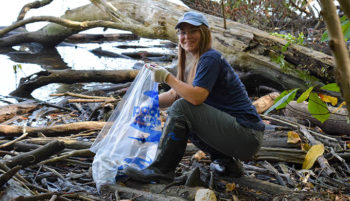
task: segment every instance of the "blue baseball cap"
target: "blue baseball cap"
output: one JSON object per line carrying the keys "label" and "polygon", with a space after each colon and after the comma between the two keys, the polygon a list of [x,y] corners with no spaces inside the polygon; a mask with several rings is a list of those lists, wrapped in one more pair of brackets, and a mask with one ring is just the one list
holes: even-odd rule
{"label": "blue baseball cap", "polygon": [[175,29],[179,28],[180,24],[183,23],[188,23],[195,26],[199,26],[203,24],[207,26],[209,29],[209,25],[208,21],[204,15],[200,13],[192,11],[191,11],[184,13],[184,14],[178,21],[177,26],[176,24]]}

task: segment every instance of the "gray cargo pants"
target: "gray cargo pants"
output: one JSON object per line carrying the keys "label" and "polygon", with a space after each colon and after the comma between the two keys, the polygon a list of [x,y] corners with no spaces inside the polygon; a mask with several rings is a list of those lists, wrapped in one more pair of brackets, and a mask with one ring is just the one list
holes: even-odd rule
{"label": "gray cargo pants", "polygon": [[241,126],[236,120],[236,118],[230,115],[204,103],[196,106],[183,99],[178,99],[167,110],[169,117],[180,118],[185,120],[190,131],[190,135],[189,137],[195,145],[211,154],[221,154],[234,157],[243,160],[247,160],[257,153],[261,146],[264,131],[260,131]]}

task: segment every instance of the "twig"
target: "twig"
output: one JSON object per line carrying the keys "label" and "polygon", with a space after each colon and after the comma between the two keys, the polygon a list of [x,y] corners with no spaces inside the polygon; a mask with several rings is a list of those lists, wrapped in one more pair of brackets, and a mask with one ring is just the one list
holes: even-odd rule
{"label": "twig", "polygon": [[89,156],[93,157],[94,155],[95,154],[88,149],[84,149],[82,150],[77,150],[66,153],[64,155],[57,157],[53,158],[40,162],[41,165],[45,164],[59,161],[65,159],[69,158],[67,157],[82,156]]}
{"label": "twig", "polygon": [[65,181],[66,181],[65,177],[63,176],[55,170],[46,166],[42,166],[42,168],[48,171],[50,171],[56,175],[58,177]]}
{"label": "twig", "polygon": [[119,99],[111,98],[107,98],[103,99],[69,99],[68,102],[71,103],[90,103],[105,102],[114,102],[119,101]]}
{"label": "twig", "polygon": [[79,94],[70,92],[64,92],[66,93],[52,94],[49,96],[70,96],[79,98],[88,99],[108,99],[112,97],[95,96],[91,96]]}
{"label": "twig", "polygon": [[282,186],[286,186],[286,184],[282,178],[280,177],[279,173],[269,162],[265,161],[264,162],[262,165],[266,168],[272,173],[273,173],[278,181]]}
{"label": "twig", "polygon": [[350,171],[350,169],[345,160],[337,154],[335,152],[333,148],[331,146],[330,148],[331,152],[330,153],[340,161],[346,168],[349,173]]}
{"label": "twig", "polygon": [[225,10],[224,4],[223,0],[221,0],[221,4],[223,17],[224,25],[224,29],[226,29],[226,23]]}
{"label": "twig", "polygon": [[[326,175],[329,176],[334,176],[336,173],[334,169],[330,166],[327,160],[323,155],[322,155],[317,158],[317,160],[318,162],[323,169]],[[313,145],[322,144],[314,138],[307,130],[305,126],[300,126],[300,130],[304,135],[310,142],[311,145]]]}
{"label": "twig", "polygon": [[7,183],[7,181],[11,179],[11,178],[23,167],[19,165],[17,166],[16,166],[11,169],[2,175],[0,177],[0,187],[6,183]]}
{"label": "twig", "polygon": [[26,127],[24,125],[23,130],[23,134],[19,137],[14,140],[11,141],[3,144],[1,146],[0,144],[0,149],[11,145],[25,138],[28,134],[25,130]]}
{"label": "twig", "polygon": [[[290,122],[292,121],[278,119],[273,117],[261,114],[261,115],[263,118],[272,120],[277,121],[284,124],[291,126],[297,129],[301,127],[299,126],[303,126],[302,125],[295,122]],[[308,132],[320,138],[331,141],[335,143],[338,143],[338,140],[332,137],[327,136],[323,134],[313,131],[309,129],[306,129]],[[325,144],[327,144],[327,142],[322,142]]]}

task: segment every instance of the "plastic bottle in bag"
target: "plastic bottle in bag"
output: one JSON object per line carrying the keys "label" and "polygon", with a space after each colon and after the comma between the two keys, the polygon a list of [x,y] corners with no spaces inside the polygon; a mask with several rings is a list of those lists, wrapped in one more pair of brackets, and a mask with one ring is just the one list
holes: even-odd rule
{"label": "plastic bottle in bag", "polygon": [[123,175],[124,166],[132,166],[139,169],[145,168],[153,162],[161,135],[161,125],[159,108],[158,89],[158,84],[152,80],[151,71],[145,68],[142,68],[119,104],[110,117],[106,125],[101,131],[90,149],[95,155],[92,165],[92,175],[99,192],[102,184],[114,184],[117,175]]}

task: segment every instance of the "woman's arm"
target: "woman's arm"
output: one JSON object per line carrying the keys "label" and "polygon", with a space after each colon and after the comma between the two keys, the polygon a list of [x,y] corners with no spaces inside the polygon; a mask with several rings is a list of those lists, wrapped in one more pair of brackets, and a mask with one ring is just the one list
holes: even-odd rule
{"label": "woman's arm", "polygon": [[175,90],[171,89],[169,91],[162,93],[159,95],[159,104],[160,108],[165,108],[171,106],[171,105],[176,99],[177,95]]}
{"label": "woman's arm", "polygon": [[196,86],[194,87],[191,85],[181,81],[175,77],[173,75],[169,74],[166,79],[166,83],[176,92],[175,95],[175,99],[176,97],[176,93],[180,96],[194,105],[198,105],[204,102],[208,96],[210,92],[206,89],[201,87]]}

